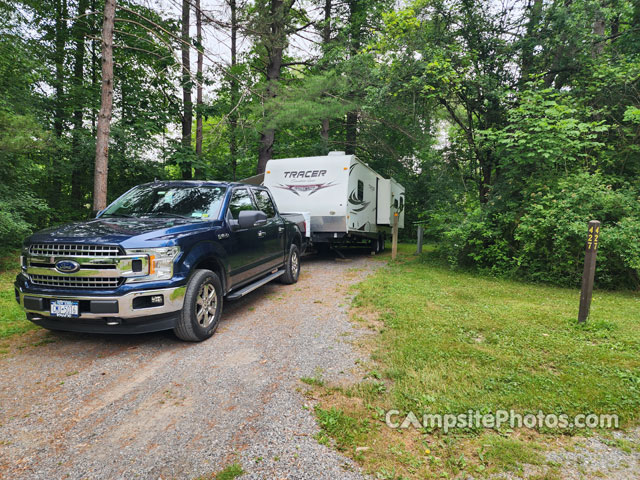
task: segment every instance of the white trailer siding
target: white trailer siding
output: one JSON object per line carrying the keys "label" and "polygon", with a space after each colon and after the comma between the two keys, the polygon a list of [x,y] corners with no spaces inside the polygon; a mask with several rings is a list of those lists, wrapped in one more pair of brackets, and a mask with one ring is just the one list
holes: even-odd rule
{"label": "white trailer siding", "polygon": [[[264,178],[264,185],[269,188],[280,210],[286,212],[309,212],[311,219],[311,234],[336,234],[332,237],[339,238],[345,235],[376,238],[381,229],[388,232],[393,216],[393,198],[401,194],[404,198],[404,188],[392,180],[385,179],[353,155],[346,155],[341,152],[333,152],[326,156],[282,159],[271,160],[267,163]],[[387,193],[381,194],[381,189]],[[403,212],[401,218],[403,226]]]}
{"label": "white trailer siding", "polygon": [[377,191],[378,175],[364,163],[357,160],[355,156],[352,156],[349,168],[348,182],[349,188],[347,223],[348,231],[367,233],[375,233],[378,231],[376,210],[377,204]]}
{"label": "white trailer siding", "polygon": [[295,158],[271,160],[267,163],[264,178],[264,185],[268,187],[273,195],[279,208],[284,211],[300,211],[309,212],[311,216],[311,232],[330,232],[347,233],[347,218],[349,187],[348,175],[352,156],[337,156],[330,156]]}
{"label": "white trailer siding", "polygon": [[390,179],[380,179],[378,182],[378,204],[377,221],[378,225],[392,226],[394,215],[397,211],[399,217],[398,222],[399,228],[404,228],[405,198],[405,188],[392,178]]}
{"label": "white trailer siding", "polygon": [[382,225],[389,226],[391,217],[391,180],[382,178],[378,180],[377,205],[378,205],[377,212],[377,224]]}

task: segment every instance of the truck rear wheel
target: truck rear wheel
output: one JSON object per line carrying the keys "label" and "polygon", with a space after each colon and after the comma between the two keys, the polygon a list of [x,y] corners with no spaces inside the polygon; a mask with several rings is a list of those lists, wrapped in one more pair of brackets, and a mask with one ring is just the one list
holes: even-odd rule
{"label": "truck rear wheel", "polygon": [[300,256],[298,247],[293,243],[290,248],[284,268],[285,273],[279,277],[281,282],[285,284],[292,284],[297,282],[298,280],[300,269]]}
{"label": "truck rear wheel", "polygon": [[209,270],[199,269],[193,274],[187,286],[183,307],[180,313],[174,332],[179,339],[186,341],[199,342],[211,337],[217,328],[221,315],[223,300],[221,282],[217,275]]}

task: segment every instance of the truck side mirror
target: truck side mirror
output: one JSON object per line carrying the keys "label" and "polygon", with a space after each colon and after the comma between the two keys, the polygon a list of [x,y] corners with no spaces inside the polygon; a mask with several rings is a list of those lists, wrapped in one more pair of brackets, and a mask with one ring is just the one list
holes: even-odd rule
{"label": "truck side mirror", "polygon": [[241,229],[251,228],[252,227],[266,224],[267,220],[267,216],[264,212],[256,210],[245,210],[238,213],[238,224]]}

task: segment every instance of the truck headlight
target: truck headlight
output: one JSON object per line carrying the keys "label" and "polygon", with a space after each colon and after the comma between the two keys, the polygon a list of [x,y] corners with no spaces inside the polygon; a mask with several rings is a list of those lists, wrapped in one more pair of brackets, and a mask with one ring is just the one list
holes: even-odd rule
{"label": "truck headlight", "polygon": [[147,275],[141,277],[128,279],[128,282],[146,282],[150,281],[171,279],[173,276],[174,261],[181,251],[179,247],[163,247],[159,248],[137,249],[126,249],[127,255],[146,255],[149,259],[149,271]]}

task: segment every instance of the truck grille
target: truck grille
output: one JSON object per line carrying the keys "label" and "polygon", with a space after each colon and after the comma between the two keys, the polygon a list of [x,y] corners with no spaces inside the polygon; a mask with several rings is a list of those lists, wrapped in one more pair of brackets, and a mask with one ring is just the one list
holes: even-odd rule
{"label": "truck grille", "polygon": [[113,257],[123,254],[118,246],[98,245],[66,244],[34,244],[29,247],[30,256],[44,256],[53,257],[57,256],[74,257]]}
{"label": "truck grille", "polygon": [[31,274],[30,278],[33,284],[36,285],[50,287],[55,287],[101,289],[114,289],[120,286],[124,281],[124,279],[118,278],[83,277],[66,277]]}

